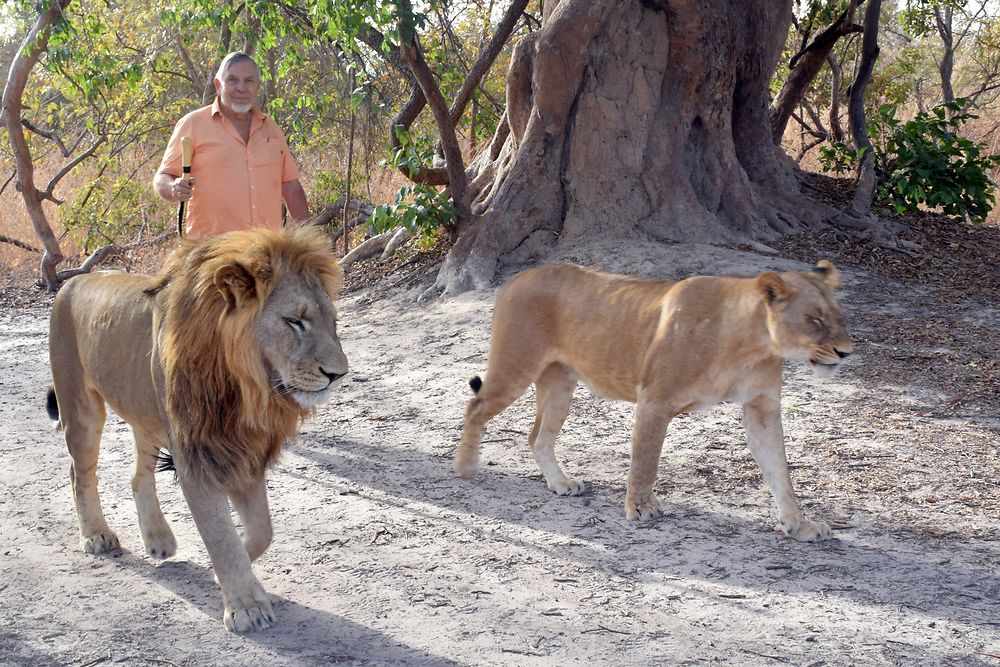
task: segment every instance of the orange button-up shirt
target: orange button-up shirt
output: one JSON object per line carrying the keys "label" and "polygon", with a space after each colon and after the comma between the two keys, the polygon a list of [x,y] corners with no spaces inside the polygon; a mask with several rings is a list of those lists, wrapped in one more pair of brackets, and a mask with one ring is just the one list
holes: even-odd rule
{"label": "orange button-up shirt", "polygon": [[272,119],[257,108],[253,108],[249,140],[245,143],[233,124],[223,115],[217,99],[213,104],[189,113],[177,122],[158,171],[178,176],[182,175],[181,137],[191,137],[192,147],[191,175],[195,181],[191,199],[187,202],[186,233],[189,238],[206,238],[230,231],[258,227],[280,229],[281,223],[282,183],[297,180],[299,173],[282,132]]}

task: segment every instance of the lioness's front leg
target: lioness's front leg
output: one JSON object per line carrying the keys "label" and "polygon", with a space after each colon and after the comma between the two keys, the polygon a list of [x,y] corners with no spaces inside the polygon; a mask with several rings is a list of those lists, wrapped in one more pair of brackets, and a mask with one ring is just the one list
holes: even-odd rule
{"label": "lioness's front leg", "polygon": [[661,516],[663,513],[653,489],[657,474],[663,443],[669,423],[674,415],[662,404],[639,399],[636,410],[636,418],[632,441],[630,471],[627,486],[625,504],[627,518],[631,520],[646,520]]}
{"label": "lioness's front leg", "polygon": [[224,606],[224,623],[227,629],[238,632],[268,628],[275,620],[270,600],[252,570],[250,557],[231,519],[228,497],[222,489],[216,486],[182,478],[181,485],[193,518],[211,559],[213,570],[222,590]]}
{"label": "lioness's front leg", "polygon": [[789,473],[783,439],[779,399],[766,396],[761,396],[743,405],[743,419],[750,450],[761,469],[777,505],[779,522],[785,534],[799,541],[820,541],[832,538],[832,532],[826,523],[806,519],[802,514],[795,498]]}

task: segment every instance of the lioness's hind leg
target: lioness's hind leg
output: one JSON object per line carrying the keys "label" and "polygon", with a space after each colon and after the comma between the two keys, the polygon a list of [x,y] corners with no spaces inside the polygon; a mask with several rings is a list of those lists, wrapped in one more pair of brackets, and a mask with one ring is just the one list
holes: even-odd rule
{"label": "lioness's hind leg", "polygon": [[478,471],[479,461],[479,448],[482,431],[487,422],[512,404],[524,392],[534,379],[530,372],[525,372],[523,366],[516,374],[507,374],[491,365],[486,379],[477,394],[468,404],[461,440],[456,451],[453,470],[460,476],[467,479],[475,476]]}
{"label": "lioness's hind leg", "polygon": [[152,557],[161,559],[170,557],[176,553],[176,540],[163,514],[157,494],[154,473],[156,459],[162,444],[159,439],[139,430],[134,430],[136,454],[132,484],[133,498],[136,506],[140,528],[146,552]]}
{"label": "lioness's hind leg", "polygon": [[529,437],[529,442],[535,459],[545,478],[549,489],[559,495],[578,495],[585,490],[585,485],[577,479],[567,477],[559,466],[554,449],[555,440],[569,412],[577,378],[576,374],[568,367],[559,362],[548,365],[536,381],[536,395],[537,411],[535,423]]}
{"label": "lioness's hind leg", "polygon": [[70,399],[60,401],[60,417],[65,429],[65,437],[72,460],[70,468],[70,480],[79,523],[81,549],[85,552],[97,554],[119,548],[119,539],[108,525],[102,508],[98,490],[97,468],[101,436],[106,416],[103,399],[94,392],[81,392]]}

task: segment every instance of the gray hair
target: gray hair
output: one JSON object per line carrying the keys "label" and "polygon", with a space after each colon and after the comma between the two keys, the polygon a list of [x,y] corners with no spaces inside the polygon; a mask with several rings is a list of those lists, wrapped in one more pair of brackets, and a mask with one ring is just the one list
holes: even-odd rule
{"label": "gray hair", "polygon": [[245,61],[253,64],[257,72],[258,78],[262,76],[260,67],[251,56],[241,51],[235,51],[226,55],[223,59],[215,76],[215,78],[221,81],[224,80],[225,76],[232,65]]}

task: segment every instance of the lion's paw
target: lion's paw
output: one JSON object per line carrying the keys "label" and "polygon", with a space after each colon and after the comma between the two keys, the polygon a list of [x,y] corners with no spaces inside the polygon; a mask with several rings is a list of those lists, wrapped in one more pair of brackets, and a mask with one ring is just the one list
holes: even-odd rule
{"label": "lion's paw", "polygon": [[226,607],[224,613],[224,624],[229,631],[241,633],[256,630],[265,630],[276,622],[271,603],[267,598],[265,593],[265,599],[256,601],[256,605],[239,608]]}
{"label": "lion's paw", "polygon": [[585,492],[586,488],[584,483],[574,478],[564,478],[560,480],[548,481],[547,485],[549,489],[558,495],[563,496],[576,496]]}
{"label": "lion's paw", "polygon": [[170,529],[166,527],[166,530],[143,536],[146,553],[154,558],[161,559],[165,559],[173,556],[176,552],[177,546],[175,537]]}
{"label": "lion's paw", "polygon": [[85,553],[94,554],[100,554],[120,548],[119,540],[116,534],[108,529],[89,536],[81,536],[81,548]]}
{"label": "lion's paw", "polygon": [[627,498],[625,503],[627,519],[632,520],[647,521],[662,516],[663,512],[655,495],[650,493],[638,501]]}
{"label": "lion's paw", "polygon": [[781,521],[781,525],[783,532],[797,541],[814,542],[824,541],[832,538],[833,534],[831,529],[826,523],[819,521],[814,521],[803,518],[800,518],[796,525],[789,521]]}

